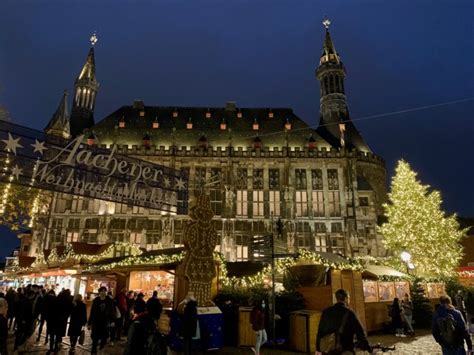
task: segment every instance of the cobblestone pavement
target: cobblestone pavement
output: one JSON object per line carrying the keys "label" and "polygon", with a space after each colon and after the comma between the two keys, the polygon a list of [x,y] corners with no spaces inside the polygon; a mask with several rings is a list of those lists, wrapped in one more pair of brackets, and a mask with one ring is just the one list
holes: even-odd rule
{"label": "cobblestone pavement", "polygon": [[[396,349],[385,353],[391,355],[436,355],[441,354],[440,348],[434,340],[429,332],[423,332],[415,337],[400,338],[390,335],[370,336],[369,340],[371,344],[375,344],[380,343],[386,346],[391,346],[395,345]],[[27,343],[24,350],[14,354],[46,354],[48,347],[44,342],[45,338],[43,336],[40,342],[35,342],[36,337],[34,334]],[[113,347],[110,343],[98,354],[102,355],[122,355],[126,341],[116,342]],[[208,352],[211,354],[246,354],[250,355],[254,353],[248,348],[225,348],[216,351]],[[274,349],[263,347],[261,353],[267,355],[273,354],[278,355],[303,354],[297,352]],[[90,338],[86,337],[89,342],[76,348],[76,355],[85,355],[90,353]],[[63,341],[62,347],[59,355],[67,355],[69,351],[69,340],[66,336]],[[14,335],[10,333],[9,340],[9,347],[12,355],[13,353],[13,345]],[[179,353],[169,351],[167,355],[178,355]],[[358,352],[357,355],[368,354],[365,352]],[[380,352],[375,352],[375,354],[383,354]]]}

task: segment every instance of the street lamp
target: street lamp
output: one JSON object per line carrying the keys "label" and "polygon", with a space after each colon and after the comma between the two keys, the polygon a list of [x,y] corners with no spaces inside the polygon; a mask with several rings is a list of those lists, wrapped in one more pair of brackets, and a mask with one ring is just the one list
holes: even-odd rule
{"label": "street lamp", "polygon": [[406,265],[408,275],[410,272],[410,270],[414,269],[414,265],[415,264],[411,263],[411,255],[409,252],[405,251],[403,251],[400,255],[400,256],[402,260]]}

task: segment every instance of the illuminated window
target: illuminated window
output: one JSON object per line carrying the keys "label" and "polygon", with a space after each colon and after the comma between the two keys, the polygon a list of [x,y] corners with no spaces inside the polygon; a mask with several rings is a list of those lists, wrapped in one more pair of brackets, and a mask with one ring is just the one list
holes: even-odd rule
{"label": "illuminated window", "polygon": [[338,173],[336,169],[327,169],[328,179],[328,190],[329,188],[328,197],[328,201],[329,213],[331,217],[341,216],[340,194],[339,189]]}
{"label": "illuminated window", "polygon": [[269,119],[270,118],[273,118],[274,116],[274,114],[271,110],[268,114]]}
{"label": "illuminated window", "polygon": [[214,212],[215,216],[220,216],[222,213],[222,204],[223,200],[222,191],[222,173],[220,168],[211,168],[211,182],[218,182],[215,184],[213,184],[210,190],[210,199],[211,207]]}
{"label": "illuminated window", "polygon": [[236,199],[237,207],[236,211],[236,215],[239,217],[247,217],[248,215],[248,201],[247,197],[248,191],[246,190],[237,190]]}
{"label": "illuminated window", "polygon": [[119,128],[125,128],[125,121],[123,117],[122,117],[119,122]]}
{"label": "illuminated window", "polygon": [[310,248],[311,246],[311,230],[309,224],[304,222],[297,223],[297,228],[296,230],[297,234],[296,239],[296,244],[298,247],[305,248]]}
{"label": "illuminated window", "polygon": [[220,124],[220,128],[221,130],[225,130],[227,129],[227,125],[225,121],[223,120]]}
{"label": "illuminated window", "polygon": [[248,258],[248,236],[246,235],[236,234],[235,237],[235,257],[237,261],[247,260]]}
{"label": "illuminated window", "polygon": [[242,112],[238,111],[240,112],[237,112],[237,118],[242,118]]}
{"label": "illuminated window", "polygon": [[152,124],[152,128],[154,129],[158,129],[159,127],[159,122],[155,120]]}
{"label": "illuminated window", "polygon": [[269,191],[269,209],[270,215],[276,216],[280,216],[281,212],[280,207],[281,209],[280,195],[280,191]]}
{"label": "illuminated window", "polygon": [[174,117],[172,118],[177,118],[178,116],[178,112],[176,111],[174,111],[172,115]]}
{"label": "illuminated window", "polygon": [[299,217],[308,217],[308,201],[307,188],[306,169],[295,169],[295,183],[296,193],[295,191],[296,197],[296,215]]}
{"label": "illuminated window", "polygon": [[67,243],[78,242],[79,240],[79,232],[74,232],[68,231],[66,237],[66,241]]}
{"label": "illuminated window", "polygon": [[87,139],[87,144],[90,145],[94,145],[95,143],[95,137],[92,133]]}
{"label": "illuminated window", "polygon": [[131,232],[130,235],[130,239],[129,239],[131,244],[136,244],[140,245],[142,241],[142,233],[136,232]]}
{"label": "illuminated window", "polygon": [[255,118],[253,125],[252,124],[252,129],[254,130],[259,130],[259,124]]}
{"label": "illuminated window", "polygon": [[206,112],[206,118],[211,118],[211,112],[207,111],[209,112]]}
{"label": "illuminated window", "polygon": [[314,217],[324,217],[324,199],[323,188],[322,169],[311,169],[312,181],[312,208]]}
{"label": "illuminated window", "polygon": [[140,117],[144,117],[145,115],[145,111],[140,111],[139,115]]}
{"label": "illuminated window", "polygon": [[191,119],[190,117],[186,125],[186,129],[191,129],[193,128],[193,124]]}
{"label": "illuminated window", "polygon": [[264,215],[264,207],[263,190],[256,190],[258,191],[253,191],[253,199],[252,204],[253,202],[253,217],[263,217]]}
{"label": "illuminated window", "polygon": [[291,130],[292,126],[288,119],[287,118],[285,125],[285,129],[287,130]]}

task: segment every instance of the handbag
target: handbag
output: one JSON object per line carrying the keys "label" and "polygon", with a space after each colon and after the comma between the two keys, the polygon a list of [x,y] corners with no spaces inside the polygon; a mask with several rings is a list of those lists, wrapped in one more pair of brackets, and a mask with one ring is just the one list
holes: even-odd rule
{"label": "handbag", "polygon": [[347,310],[343,317],[342,322],[337,332],[332,333],[328,334],[321,338],[320,343],[320,351],[324,353],[341,352],[342,348],[339,338],[342,336],[343,330],[347,321],[348,316],[350,312]]}
{"label": "handbag", "polygon": [[78,341],[80,345],[84,345],[85,339],[85,330],[83,329],[82,328],[81,333],[79,337],[79,340]]}

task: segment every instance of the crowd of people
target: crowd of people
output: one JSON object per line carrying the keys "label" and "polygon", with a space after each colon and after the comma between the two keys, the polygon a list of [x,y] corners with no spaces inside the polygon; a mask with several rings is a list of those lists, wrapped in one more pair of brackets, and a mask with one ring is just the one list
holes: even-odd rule
{"label": "crowd of people", "polygon": [[0,292],[0,355],[8,354],[7,343],[9,331],[14,333],[14,350],[22,350],[36,331],[36,342],[40,342],[44,333],[44,344],[49,346],[48,354],[55,354],[59,352],[63,338],[68,335],[70,342],[69,354],[74,354],[78,343],[82,345],[85,343],[86,327],[90,330],[91,343],[91,354],[97,354],[98,349],[103,349],[108,342],[112,345],[124,337],[128,340],[124,348],[124,355],[146,353],[154,346],[155,354],[166,354],[166,347],[158,330],[157,323],[163,308],[156,291],[146,302],[143,294],[130,291],[122,290],[115,296],[103,286],[98,289],[98,296],[93,299],[88,317],[87,308],[80,293],[72,296],[70,290],[64,288],[58,292],[54,289],[49,289],[36,285],[30,285],[16,289],[10,288],[5,294]]}

